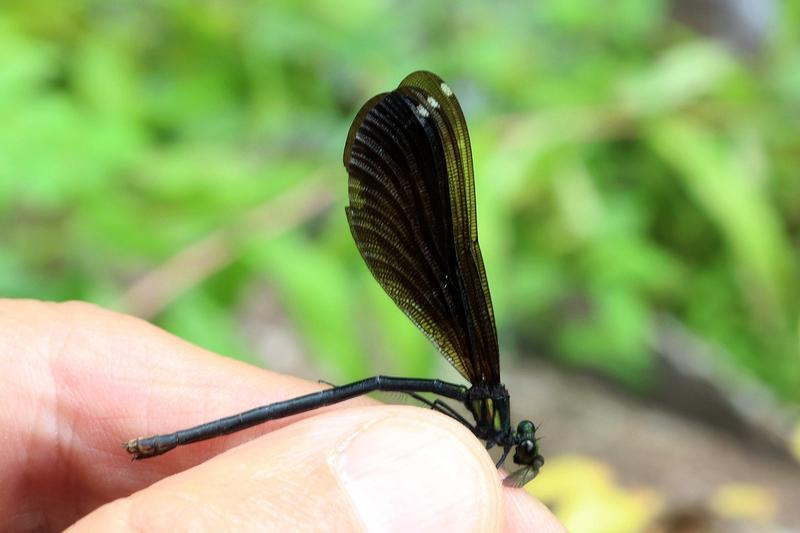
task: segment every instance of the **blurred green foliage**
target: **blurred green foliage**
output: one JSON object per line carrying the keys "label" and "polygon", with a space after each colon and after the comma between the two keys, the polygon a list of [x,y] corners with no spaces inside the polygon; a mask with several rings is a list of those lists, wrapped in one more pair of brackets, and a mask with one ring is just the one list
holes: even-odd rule
{"label": "blurred green foliage", "polygon": [[[758,378],[785,398],[800,401],[800,296],[798,278],[800,65],[797,2],[787,2],[759,58],[742,59],[671,21],[665,3],[629,0],[597,4],[586,0],[523,2],[293,2],[72,2],[58,7],[40,0],[5,2],[0,15],[0,205],[0,293],[5,296],[88,300],[142,314],[184,337],[235,357],[249,355],[236,313],[259,284],[273,287],[319,363],[340,369],[336,380],[382,371],[424,375],[431,371],[430,347],[372,282],[351,241],[343,212],[347,185],[340,154],[351,118],[369,95],[392,89],[408,72],[425,67],[448,80],[464,106],[473,138],[481,239],[503,343],[608,373],[632,385],[647,384],[659,316],[675,317],[700,339],[719,348],[725,363]],[[189,256],[214,265],[192,282],[193,264],[184,262],[160,293],[165,302],[144,313],[129,295],[133,284],[215,233],[220,237],[213,260]],[[322,194],[334,199],[282,231],[247,222],[249,215],[289,196],[288,213],[301,211]],[[307,195],[290,195],[311,181],[319,187]]]}

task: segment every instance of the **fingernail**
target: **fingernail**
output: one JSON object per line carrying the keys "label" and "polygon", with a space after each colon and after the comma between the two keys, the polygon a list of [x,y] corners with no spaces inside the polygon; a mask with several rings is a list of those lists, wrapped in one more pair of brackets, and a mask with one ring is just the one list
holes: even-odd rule
{"label": "fingernail", "polygon": [[493,469],[487,472],[486,465],[475,456],[475,451],[450,431],[431,422],[403,416],[391,416],[367,424],[338,447],[330,462],[369,531],[420,531],[443,528],[453,531],[491,531],[499,519],[500,494]]}

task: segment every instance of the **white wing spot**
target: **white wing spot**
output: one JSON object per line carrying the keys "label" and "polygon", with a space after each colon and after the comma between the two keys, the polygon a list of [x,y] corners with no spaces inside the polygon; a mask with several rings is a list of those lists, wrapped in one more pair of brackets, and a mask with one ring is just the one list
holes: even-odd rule
{"label": "white wing spot", "polygon": [[449,97],[453,95],[453,93],[449,86],[445,83],[443,81],[440,85],[440,88],[445,95]]}
{"label": "white wing spot", "polygon": [[435,109],[439,107],[439,104],[437,100],[431,96],[428,96],[427,99],[428,104],[433,108]]}
{"label": "white wing spot", "polygon": [[430,115],[427,109],[421,104],[419,104],[416,108],[417,112],[421,117],[426,118]]}

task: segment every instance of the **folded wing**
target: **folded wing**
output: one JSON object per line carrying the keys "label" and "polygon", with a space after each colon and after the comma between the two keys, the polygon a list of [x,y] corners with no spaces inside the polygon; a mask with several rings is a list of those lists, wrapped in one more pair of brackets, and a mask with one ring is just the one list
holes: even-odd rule
{"label": "folded wing", "polygon": [[345,210],[356,245],[374,277],[392,299],[462,375],[473,383],[500,383],[496,329],[488,285],[478,241],[471,149],[465,120],[459,104],[449,87],[433,73],[414,72],[402,81],[397,90],[374,97],[362,107],[351,126],[344,152],[344,164],[349,174],[349,205]]}

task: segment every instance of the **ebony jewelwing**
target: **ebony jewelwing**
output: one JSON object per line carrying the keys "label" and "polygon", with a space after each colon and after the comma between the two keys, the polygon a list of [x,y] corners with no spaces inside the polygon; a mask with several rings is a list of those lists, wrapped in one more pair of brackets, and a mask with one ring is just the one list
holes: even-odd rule
{"label": "ebony jewelwing", "polygon": [[[433,409],[461,422],[490,448],[496,445],[504,449],[496,467],[500,468],[513,446],[515,463],[522,466],[504,479],[504,485],[520,487],[534,478],[545,461],[539,453],[534,423],[525,419],[514,429],[510,422],[510,396],[500,379],[498,342],[492,304],[478,240],[471,147],[464,115],[451,88],[432,72],[418,71],[407,76],[396,90],[373,97],[358,111],[348,135],[342,160],[349,175],[349,206],[344,210],[358,250],[376,280],[397,305],[431,341],[443,355],[472,385],[468,387],[439,380],[378,376],[264,406],[177,432],[130,440],[123,447],[138,460],[159,455],[179,446],[235,432],[267,421],[286,417],[377,391],[406,393]],[[474,424],[441,399],[430,401],[418,393],[430,393],[462,403],[472,413]]]}

